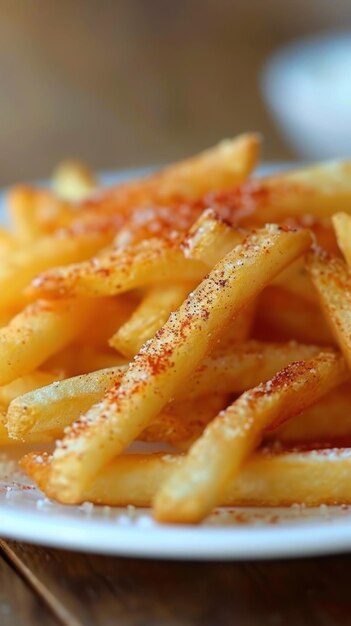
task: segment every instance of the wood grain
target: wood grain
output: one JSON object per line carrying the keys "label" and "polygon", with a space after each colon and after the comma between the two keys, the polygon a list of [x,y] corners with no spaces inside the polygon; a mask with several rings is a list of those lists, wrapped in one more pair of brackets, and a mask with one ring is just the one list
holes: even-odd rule
{"label": "wood grain", "polygon": [[[66,610],[68,617],[64,624],[76,624],[110,626],[117,624],[123,626],[298,626],[345,626],[350,624],[351,606],[351,595],[349,591],[349,577],[351,558],[347,556],[289,561],[241,563],[190,563],[112,558],[46,549],[7,541],[2,545],[10,559],[47,602],[50,595]],[[40,585],[33,584],[35,579]]]}
{"label": "wood grain", "polygon": [[32,591],[5,560],[0,557],[0,622],[1,626],[37,626],[40,624],[47,626],[57,626],[58,622],[51,614],[44,602],[36,595]]}

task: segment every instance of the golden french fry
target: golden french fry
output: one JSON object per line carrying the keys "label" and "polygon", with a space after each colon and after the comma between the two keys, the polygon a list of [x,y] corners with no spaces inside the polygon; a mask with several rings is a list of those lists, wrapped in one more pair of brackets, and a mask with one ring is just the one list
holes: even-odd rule
{"label": "golden french fry", "polygon": [[247,211],[249,222],[253,215],[256,223],[264,223],[268,221],[280,222],[286,218],[295,218],[301,221],[306,227],[314,225],[314,219],[331,218],[336,210],[351,213],[351,161],[328,161],[277,174],[245,183],[238,192],[236,200],[243,214]]}
{"label": "golden french fry", "polygon": [[44,237],[29,246],[17,250],[2,261],[0,269],[0,287],[1,297],[0,304],[2,308],[14,306],[21,298],[23,291],[35,276],[44,270],[57,265],[87,259],[106,243],[106,234],[86,234],[79,236],[60,236]]}
{"label": "golden french fry", "polygon": [[317,301],[316,294],[306,268],[305,267],[304,259],[298,259],[272,281],[273,284],[281,287],[292,295],[297,296],[298,300],[305,300],[310,303],[316,305]]}
{"label": "golden french fry", "polygon": [[131,363],[117,388],[113,386],[104,399],[73,425],[54,452],[51,475],[52,487],[57,490],[57,497],[64,502],[74,502],[80,498],[81,491],[100,469],[127,446],[154,418],[187,379],[212,345],[221,329],[227,324],[234,314],[250,302],[276,274],[305,251],[310,246],[310,234],[306,231],[289,231],[271,225],[248,236],[245,241],[224,257],[159,331],[143,348]]}
{"label": "golden french fry", "polygon": [[339,212],[341,213],[335,213],[332,217],[332,221],[334,229],[336,234],[338,245],[344,256],[349,267],[351,267],[351,215],[345,213]]}
{"label": "golden french fry", "polygon": [[182,450],[188,449],[191,444],[203,431],[206,426],[228,402],[229,396],[226,394],[220,394],[212,393],[205,396],[179,402],[173,402],[166,406],[163,410],[141,434],[139,438],[141,441],[152,442],[163,442]]}
{"label": "golden french fry", "polygon": [[17,397],[49,384],[58,379],[53,373],[37,370],[14,380],[6,385],[0,387],[0,404],[5,407],[6,407]]}
{"label": "golden french fry", "polygon": [[154,335],[163,325],[167,320],[172,311],[178,308],[185,299],[193,285],[184,283],[180,284],[172,284],[158,285],[150,289],[140,304],[131,316],[117,331],[109,340],[109,345],[117,350],[126,357],[130,358],[137,354],[143,344]]}
{"label": "golden french fry", "polygon": [[51,234],[59,228],[67,226],[72,222],[74,215],[74,209],[67,203],[62,201],[48,190],[31,187],[23,185],[18,185],[9,191],[7,198],[9,211],[14,233],[20,241],[28,243],[33,242],[42,236]]}
{"label": "golden french fry", "polygon": [[274,439],[284,442],[304,443],[308,442],[312,443],[326,441],[329,443],[334,442],[338,442],[351,439],[351,396],[350,383],[348,382],[329,393],[314,405],[291,419],[275,430],[267,434],[267,438]]}
{"label": "golden french fry", "polygon": [[67,378],[90,373],[95,371],[119,366],[127,364],[127,360],[114,350],[102,349],[98,346],[82,345],[80,336],[75,341],[71,343],[44,362],[43,367],[46,371],[52,372],[58,378]]}
{"label": "golden french fry", "polygon": [[121,379],[125,368],[122,366],[98,371],[52,383],[34,391],[26,393],[12,401],[7,411],[7,426],[10,436],[16,439],[25,439],[30,434],[55,430],[62,430],[91,407],[96,402],[102,397],[104,393],[112,384]]}
{"label": "golden french fry", "polygon": [[217,340],[216,351],[221,350],[225,350],[229,351],[234,344],[243,344],[249,337],[253,326],[256,310],[256,300],[252,300],[245,308],[238,312],[225,329],[220,334]]}
{"label": "golden french fry", "polygon": [[182,242],[182,248],[186,256],[204,262],[207,266],[212,268],[217,262],[237,245],[243,241],[245,235],[243,231],[239,232],[230,226],[212,209],[206,209],[200,216],[189,230],[187,235]]}
{"label": "golden french fry", "polygon": [[177,389],[177,398],[195,398],[200,395],[204,395],[210,389],[214,389],[219,393],[241,393],[269,379],[282,369],[294,361],[308,359],[318,354],[323,349],[317,346],[299,344],[294,341],[283,343],[268,343],[253,341],[249,341],[243,344],[231,345],[229,350],[219,349],[203,360],[185,382],[181,389]]}
{"label": "golden french fry", "polygon": [[58,165],[53,173],[52,186],[55,193],[59,198],[71,202],[77,202],[87,199],[97,188],[97,181],[95,176],[89,167],[80,161],[74,160],[65,160]]}
{"label": "golden french fry", "polygon": [[5,228],[0,228],[0,256],[1,260],[5,259],[8,255],[14,252],[18,247],[18,242],[12,234]]}
{"label": "golden french fry", "polygon": [[160,521],[197,523],[223,500],[223,494],[231,480],[239,473],[240,468],[253,450],[259,443],[264,430],[295,415],[315,402],[329,391],[346,380],[349,374],[344,360],[339,354],[323,353],[307,361],[295,362],[280,372],[272,379],[245,393],[209,424],[202,435],[192,446],[184,462],[161,487],[154,500],[155,517]]}
{"label": "golden french fry", "polygon": [[331,330],[345,357],[351,368],[351,273],[344,261],[320,251],[309,254],[307,265],[313,284],[317,291],[321,306]]}
{"label": "golden french fry", "polygon": [[304,343],[310,343],[328,346],[335,344],[333,336],[319,307],[310,302],[290,293],[286,290],[276,286],[269,286],[260,294],[256,307],[256,317],[253,334],[257,338],[267,341],[285,341],[292,339]]}
{"label": "golden french fry", "polygon": [[233,139],[223,141],[214,147],[191,158],[175,164],[162,171],[140,180],[125,183],[106,191],[106,197],[102,196],[98,205],[101,210],[107,201],[113,202],[114,210],[124,207],[143,206],[158,204],[168,204],[179,199],[195,199],[199,198],[208,192],[230,188],[242,182],[250,173],[256,164],[260,143],[258,134],[243,134]]}
{"label": "golden french fry", "polygon": [[[23,308],[23,305],[18,307],[6,309],[2,309],[0,306],[0,327],[2,327],[7,326],[10,322]],[[17,304],[21,304],[20,303],[18,298]]]}
{"label": "golden french fry", "polygon": [[30,293],[37,297],[67,297],[88,296],[92,297],[117,295],[139,287],[151,285],[160,282],[190,282],[202,279],[206,272],[206,266],[200,261],[186,258],[177,243],[153,238],[121,250],[114,251],[89,261],[61,267],[46,272],[39,276],[33,281]]}
{"label": "golden french fry", "polygon": [[[16,441],[9,436],[6,426],[6,407],[0,407],[0,447],[7,447],[12,445],[18,445],[18,441]],[[48,432],[35,434],[28,437],[28,443],[39,444],[49,443],[54,440],[58,433],[53,431],[52,432]]]}
{"label": "golden french fry", "polygon": [[62,300],[55,302],[39,301],[28,306],[24,310],[11,320],[10,325],[0,328],[0,385],[5,385],[39,367],[48,357],[61,349],[71,341],[85,326],[90,321],[96,310],[94,302],[81,300],[71,301]]}
{"label": "golden french fry", "polygon": [[[290,506],[294,504],[303,504],[307,506],[346,504],[351,504],[350,482],[351,462],[351,449],[347,448],[303,451],[279,452],[270,448],[256,451],[240,470],[239,474],[231,480],[222,496],[220,504],[226,506]],[[180,469],[184,461],[184,456],[158,453],[120,456],[103,469],[82,492],[81,502],[89,501],[99,505],[149,507],[152,503],[156,494],[176,469]],[[46,495],[55,499],[56,493],[51,490],[49,481],[50,469],[50,457],[46,454],[32,454],[24,456],[21,462],[22,467],[35,481]]]}
{"label": "golden french fry", "polygon": [[98,315],[104,322],[100,324],[96,324],[96,319],[91,323],[77,339],[77,343],[82,344],[83,350],[87,348],[109,352],[109,341],[113,333],[118,333],[121,327],[127,324],[133,315],[138,303],[137,299],[128,294],[120,296],[102,299]]}

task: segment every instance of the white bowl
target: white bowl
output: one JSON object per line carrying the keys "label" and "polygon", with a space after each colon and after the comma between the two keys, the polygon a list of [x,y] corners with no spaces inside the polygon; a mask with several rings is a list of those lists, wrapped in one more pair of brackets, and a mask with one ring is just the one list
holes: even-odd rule
{"label": "white bowl", "polygon": [[318,159],[351,156],[351,31],[337,34],[326,34],[308,38],[284,47],[272,56],[265,65],[262,76],[262,90],[267,103],[279,127],[293,148],[301,158]]}

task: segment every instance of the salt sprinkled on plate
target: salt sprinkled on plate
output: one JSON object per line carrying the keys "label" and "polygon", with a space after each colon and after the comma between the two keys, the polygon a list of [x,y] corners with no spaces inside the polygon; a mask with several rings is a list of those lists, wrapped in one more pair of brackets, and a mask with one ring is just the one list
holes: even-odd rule
{"label": "salt sprinkled on plate", "polygon": [[92,514],[94,508],[94,504],[90,502],[85,502],[81,504],[79,508],[85,513],[89,516]]}
{"label": "salt sprinkled on plate", "polygon": [[151,516],[144,515],[140,515],[136,520],[136,525],[141,528],[150,528],[154,526],[155,525],[153,520],[151,517]]}

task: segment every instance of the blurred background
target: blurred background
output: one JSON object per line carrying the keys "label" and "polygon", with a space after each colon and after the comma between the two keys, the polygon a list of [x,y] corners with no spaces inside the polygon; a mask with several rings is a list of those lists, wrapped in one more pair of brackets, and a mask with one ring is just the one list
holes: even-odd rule
{"label": "blurred background", "polygon": [[[262,70],[270,56],[283,45],[312,34],[329,31],[337,32],[351,27],[351,4],[350,0],[201,0],[61,0],[0,0],[0,71],[2,84],[0,92],[0,184],[48,176],[57,162],[65,156],[78,156],[100,170],[172,161],[211,145],[220,139],[247,130],[260,130],[265,137],[264,156],[267,160],[305,158],[314,155],[301,141],[297,146],[284,128],[284,117],[267,95],[267,83],[270,91],[275,89],[275,76],[262,79]],[[295,110],[294,94],[283,83],[278,89],[278,98]],[[348,105],[351,87],[351,59],[345,64],[349,90],[343,88],[338,98],[344,98],[343,106]],[[320,125],[315,130],[315,135],[323,133],[323,119],[332,122],[328,111],[322,111]],[[332,137],[326,143],[326,156],[339,148]],[[279,69],[283,77],[290,76],[290,59],[286,68]],[[297,109],[305,111],[304,101],[300,99]],[[319,89],[319,102],[324,102],[324,92]],[[313,106],[309,109],[313,119]]]}

